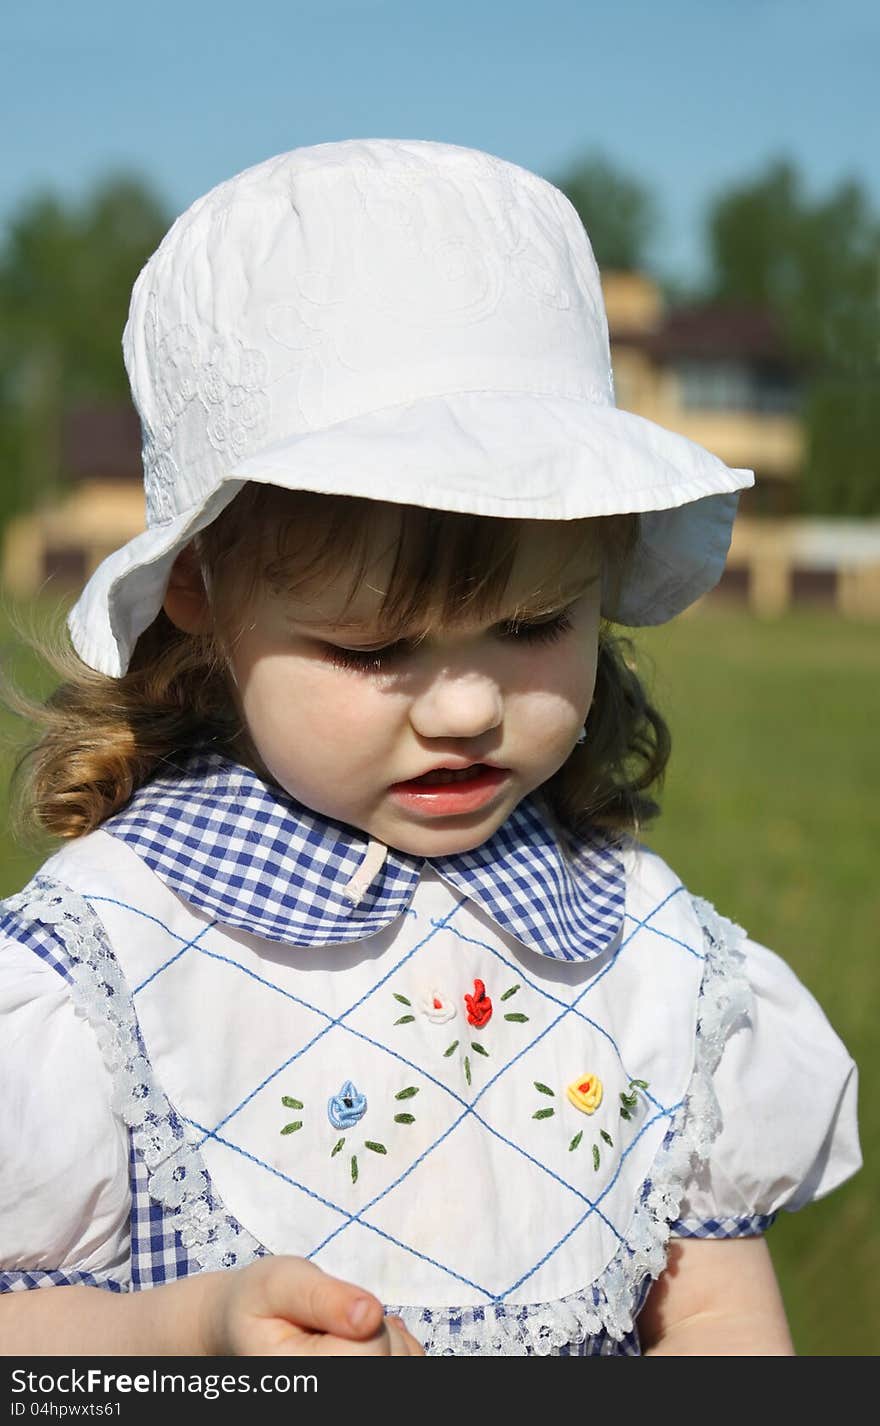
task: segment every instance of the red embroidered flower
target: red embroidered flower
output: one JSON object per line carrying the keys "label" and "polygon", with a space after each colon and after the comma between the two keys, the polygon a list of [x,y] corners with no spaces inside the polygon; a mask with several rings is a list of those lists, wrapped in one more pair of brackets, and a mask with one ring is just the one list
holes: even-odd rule
{"label": "red embroidered flower", "polygon": [[493,1009],[491,999],[486,995],[484,982],[475,978],[473,995],[466,994],[464,998],[467,1011],[467,1019],[469,1024],[478,1028],[484,1027],[491,1017]]}

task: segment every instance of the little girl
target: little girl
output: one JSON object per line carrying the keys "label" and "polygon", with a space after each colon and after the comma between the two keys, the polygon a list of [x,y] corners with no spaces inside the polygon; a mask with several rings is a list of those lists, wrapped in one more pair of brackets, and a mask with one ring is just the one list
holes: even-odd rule
{"label": "little girl", "polygon": [[793,1348],[762,1233],[777,1214],[824,1195],[858,1168],[854,1066],[817,1005],[784,963],[698,899],[637,839],[668,754],[668,732],[607,628],[667,621],[714,585],[724,563],[738,491],[753,480],[684,439],[614,406],[602,289],[584,228],[563,194],[536,176],[486,154],[440,143],[372,140],[296,149],[224,182],[180,217],[136,281],[123,348],[143,427],[148,529],[99,567],[70,615],[71,670],[42,713],[46,730],[31,759],[30,793],[40,824],[69,841],[3,909],[0,980],[5,1026],[0,1047],[0,1333],[6,1352],[272,1354],[789,1354]]}

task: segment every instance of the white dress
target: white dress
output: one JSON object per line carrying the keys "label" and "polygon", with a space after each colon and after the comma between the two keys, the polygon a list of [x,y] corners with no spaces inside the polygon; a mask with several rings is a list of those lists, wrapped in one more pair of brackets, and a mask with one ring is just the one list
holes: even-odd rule
{"label": "white dress", "polygon": [[527,799],[483,849],[429,862],[391,852],[360,895],[350,892],[367,840],[353,830],[314,816],[246,770],[209,754],[141,790],[122,814],[52,857],[32,884],[5,904],[0,947],[0,1286],[7,1291],[81,1281],[117,1291],[144,1289],[195,1271],[239,1266],[264,1253],[296,1253],[375,1292],[434,1353],[638,1353],[637,1316],[673,1236],[726,1236],[761,1233],[781,1209],[796,1209],[841,1184],[860,1164],[855,1118],[856,1069],[817,1004],[782,961],[690,895],[661,859],[635,844],[598,837],[562,846],[539,798]]}

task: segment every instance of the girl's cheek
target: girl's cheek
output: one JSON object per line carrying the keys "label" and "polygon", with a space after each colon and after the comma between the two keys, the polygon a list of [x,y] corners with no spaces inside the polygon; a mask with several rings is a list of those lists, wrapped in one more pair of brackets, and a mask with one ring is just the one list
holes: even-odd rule
{"label": "girl's cheek", "polygon": [[266,658],[255,665],[244,691],[244,711],[252,736],[288,737],[294,727],[299,739],[313,750],[332,746],[337,756],[348,750],[353,753],[368,740],[370,732],[388,711],[369,681],[307,659]]}
{"label": "girl's cheek", "polygon": [[598,641],[587,636],[534,650],[527,659],[520,675],[510,689],[511,693],[530,694],[541,704],[570,704],[578,711],[591,700],[595,683],[598,658]]}

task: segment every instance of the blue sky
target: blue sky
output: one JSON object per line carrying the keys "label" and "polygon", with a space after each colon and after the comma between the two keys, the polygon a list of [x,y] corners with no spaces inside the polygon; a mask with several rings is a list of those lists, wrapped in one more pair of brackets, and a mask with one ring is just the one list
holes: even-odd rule
{"label": "blue sky", "polygon": [[600,152],[654,190],[664,219],[652,252],[660,269],[691,278],[699,262],[704,205],[717,190],[756,172],[774,156],[788,154],[801,165],[810,192],[821,194],[849,175],[862,180],[880,210],[880,5],[870,0],[517,0],[138,0],[4,0],[0,33],[0,224],[32,192],[46,186],[75,197],[107,171],[132,168],[148,178],[176,214],[208,187],[244,167],[290,147],[349,137],[425,137],[483,148],[553,178],[584,153]]}

